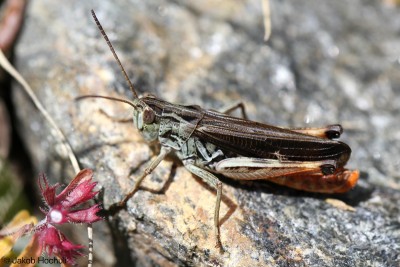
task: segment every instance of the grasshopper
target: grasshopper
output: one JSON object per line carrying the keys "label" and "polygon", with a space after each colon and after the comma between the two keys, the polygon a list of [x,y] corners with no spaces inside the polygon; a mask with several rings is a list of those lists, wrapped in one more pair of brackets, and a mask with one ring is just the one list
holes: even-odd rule
{"label": "grasshopper", "polygon": [[[217,175],[239,180],[267,180],[282,185],[304,191],[323,193],[340,193],[348,191],[355,186],[359,176],[358,170],[349,170],[344,168],[351,154],[351,149],[347,144],[334,140],[341,136],[343,129],[339,124],[318,128],[301,128],[289,129],[272,126],[246,119],[243,105],[238,105],[224,112],[220,112],[204,109],[198,106],[173,104],[153,96],[138,96],[101,24],[92,9],[92,15],[103,37],[106,41],[126,80],[134,96],[132,101],[107,96],[87,95],[78,98],[98,97],[127,103],[133,107],[133,124],[147,142],[158,141],[161,147],[159,154],[154,158],[136,182],[132,190],[127,194],[123,200],[113,206],[115,208],[125,207],[126,203],[138,190],[143,179],[153,171],[165,157],[171,153],[175,153],[189,172],[199,177],[212,187],[217,190],[214,218],[214,226],[216,241],[216,247],[222,248],[219,225],[219,213],[222,191],[222,184]],[[244,118],[231,117],[227,113],[240,106]]]}

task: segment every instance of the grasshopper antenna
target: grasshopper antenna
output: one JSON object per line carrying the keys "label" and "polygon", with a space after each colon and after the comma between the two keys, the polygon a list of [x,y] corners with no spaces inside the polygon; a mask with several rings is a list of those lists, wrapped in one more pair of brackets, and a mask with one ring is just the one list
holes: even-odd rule
{"label": "grasshopper antenna", "polygon": [[115,51],[108,37],[98,19],[94,11],[95,10],[91,10],[92,17],[94,18],[96,24],[107,44],[119,66],[129,86],[129,87],[133,94],[135,98],[138,98],[138,96],[134,88],[134,86],[130,80]]}
{"label": "grasshopper antenna", "polygon": [[130,101],[123,99],[108,96],[92,95],[83,95],[85,96],[80,96],[74,99],[77,101],[79,101],[86,98],[100,98],[112,100],[122,102],[130,105],[134,108],[136,108],[136,106]]}

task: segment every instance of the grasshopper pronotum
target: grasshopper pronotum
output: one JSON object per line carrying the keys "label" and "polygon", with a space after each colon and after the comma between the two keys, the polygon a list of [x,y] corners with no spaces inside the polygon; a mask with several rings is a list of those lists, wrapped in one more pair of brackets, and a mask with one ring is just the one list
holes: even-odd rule
{"label": "grasshopper pronotum", "polygon": [[[227,115],[231,108],[226,113],[202,109],[198,106],[186,106],[173,104],[152,96],[138,97],[133,85],[130,80],[93,10],[92,16],[115,58],[134,96],[133,102],[106,96],[88,95],[77,98],[96,97],[119,101],[133,106],[133,123],[145,140],[149,142],[158,141],[161,147],[160,152],[151,162],[137,181],[135,185],[125,198],[114,206],[120,208],[125,206],[127,202],[138,190],[141,183],[146,176],[151,173],[168,154],[175,153],[189,172],[201,178],[208,184],[217,190],[217,194],[214,217],[214,223],[217,246],[221,248],[219,225],[219,212],[222,190],[222,183],[215,174],[220,174],[226,177],[241,180],[266,180],[296,189],[313,192],[328,193],[339,193],[348,191],[355,186],[360,173],[356,170],[348,170],[344,168],[351,154],[351,149],[347,144],[333,140],[340,137],[342,130],[341,125],[331,125],[320,128],[285,129]],[[245,118],[243,106],[239,105],[242,109]]]}

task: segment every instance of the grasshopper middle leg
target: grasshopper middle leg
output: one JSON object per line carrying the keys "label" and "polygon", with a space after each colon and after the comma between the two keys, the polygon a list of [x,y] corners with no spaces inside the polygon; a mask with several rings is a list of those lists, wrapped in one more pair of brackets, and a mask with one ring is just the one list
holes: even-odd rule
{"label": "grasshopper middle leg", "polygon": [[216,176],[209,172],[192,164],[185,164],[186,169],[190,171],[193,174],[199,177],[204,180],[207,184],[211,186],[217,190],[217,195],[214,213],[214,228],[216,240],[216,247],[222,249],[222,244],[220,238],[219,216],[219,214],[222,192],[222,183]]}

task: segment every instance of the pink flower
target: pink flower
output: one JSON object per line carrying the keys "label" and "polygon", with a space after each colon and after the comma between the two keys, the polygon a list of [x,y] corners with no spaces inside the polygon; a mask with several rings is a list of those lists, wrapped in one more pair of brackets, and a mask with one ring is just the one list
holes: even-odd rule
{"label": "pink flower", "polygon": [[32,223],[28,224],[13,226],[14,228],[4,230],[0,230],[0,238],[7,236],[14,236],[14,241],[23,235],[34,233],[32,243],[37,245],[28,246],[30,250],[29,255],[39,255],[44,251],[50,256],[57,256],[63,263],[74,264],[76,257],[84,255],[80,251],[84,246],[71,243],[60,230],[58,230],[55,226],[66,223],[93,223],[103,219],[96,214],[102,209],[98,203],[87,208],[79,208],[80,205],[94,198],[99,192],[93,190],[97,182],[92,182],[93,170],[85,169],[78,173],[74,179],[69,183],[67,187],[58,194],[56,194],[59,184],[53,185],[49,185],[47,178],[42,173],[39,177],[39,187],[46,206],[40,210],[46,214],[45,218],[35,225]]}
{"label": "pink flower", "polygon": [[50,256],[55,255],[64,263],[74,264],[76,256],[84,256],[79,250],[85,247],[81,245],[76,245],[67,240],[65,236],[57,229],[53,226],[49,224],[43,226],[40,230],[35,233],[35,236],[38,240],[40,248],[40,254],[43,250]]}
{"label": "pink flower", "polygon": [[41,174],[38,182],[46,207],[40,209],[46,214],[46,218],[39,222],[32,230],[39,242],[41,253],[44,249],[49,256],[54,255],[67,262],[73,265],[75,257],[84,255],[78,251],[84,246],[72,244],[59,230],[53,226],[66,223],[93,223],[103,219],[96,214],[102,209],[99,204],[86,208],[77,208],[82,204],[94,198],[99,192],[93,190],[97,183],[92,181],[93,173],[91,169],[84,169],[77,174],[75,178],[71,181],[65,189],[57,195],[56,190],[60,184],[50,185],[45,175]]}
{"label": "pink flower", "polygon": [[80,205],[93,198],[97,195],[98,191],[93,191],[93,190],[97,183],[92,181],[93,173],[90,169],[84,169],[77,174],[77,175],[62,192],[56,195],[56,190],[59,186],[59,183],[52,186],[49,185],[46,177],[43,173],[39,177],[39,186],[46,205],[45,209],[41,209],[46,215],[47,223],[53,224],[76,223],[92,223],[103,219],[96,215],[101,209],[99,204],[83,209],[75,209]]}

